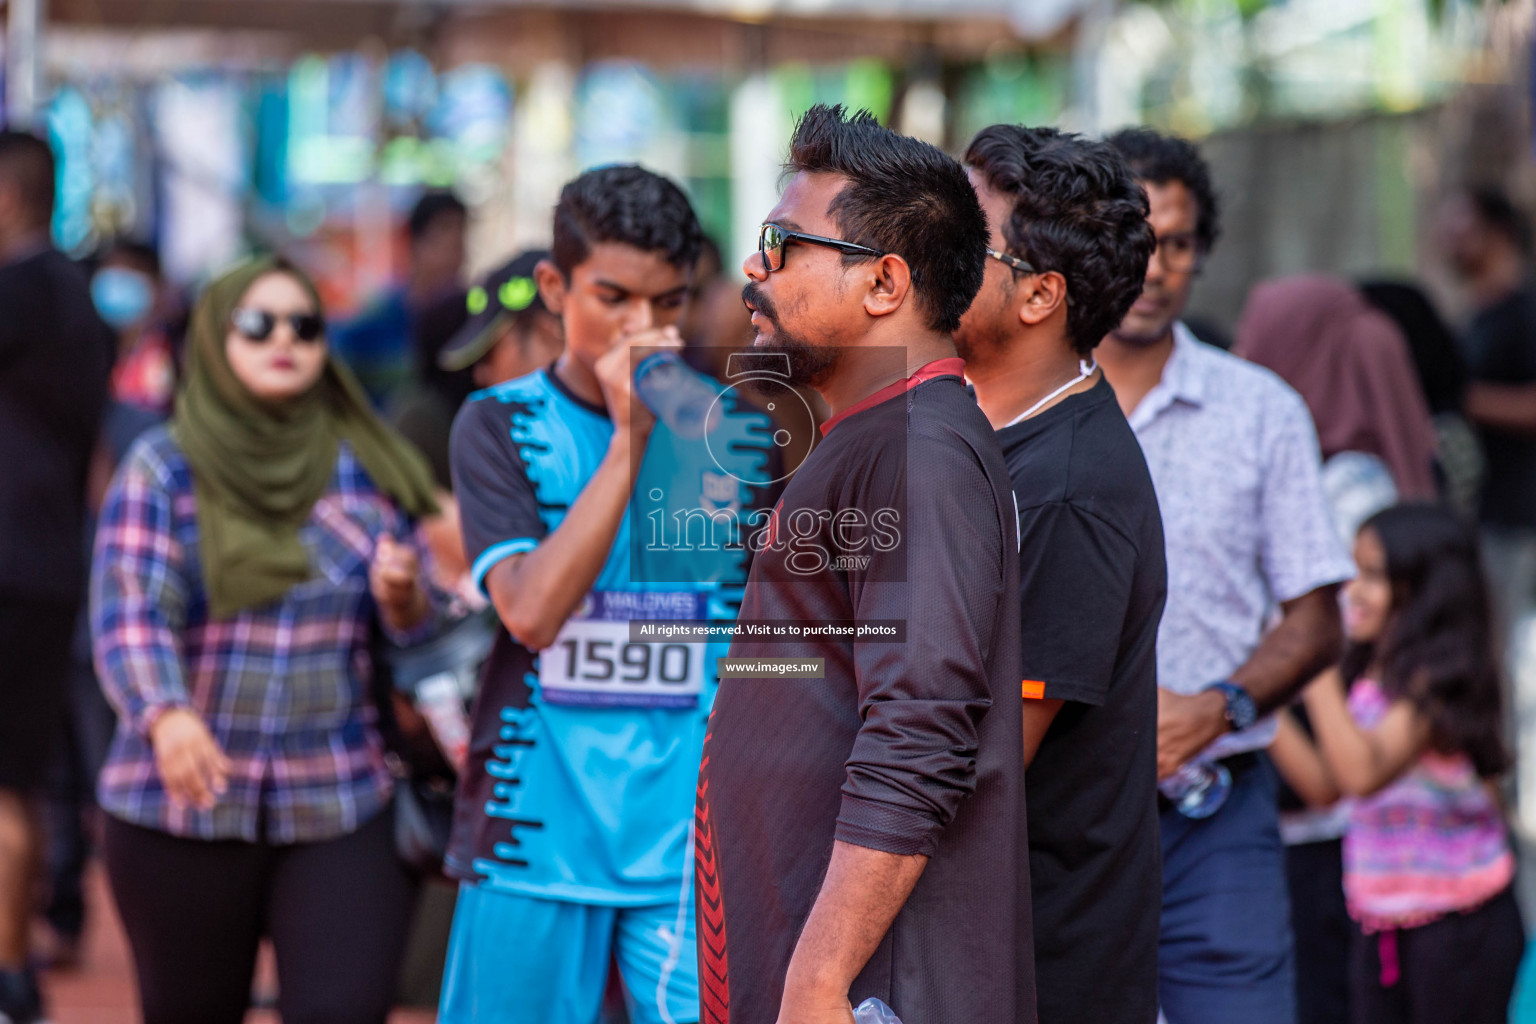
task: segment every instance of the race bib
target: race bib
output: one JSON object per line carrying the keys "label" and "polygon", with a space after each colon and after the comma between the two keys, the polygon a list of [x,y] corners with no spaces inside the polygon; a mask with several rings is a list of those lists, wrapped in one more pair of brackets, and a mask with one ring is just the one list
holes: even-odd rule
{"label": "race bib", "polygon": [[552,645],[540,651],[538,672],[542,699],[551,704],[598,707],[696,708],[704,683],[704,646],[700,644],[630,641],[629,623],[633,619],[675,619],[700,620],[707,617],[707,596],[696,592],[592,591],[566,623]]}

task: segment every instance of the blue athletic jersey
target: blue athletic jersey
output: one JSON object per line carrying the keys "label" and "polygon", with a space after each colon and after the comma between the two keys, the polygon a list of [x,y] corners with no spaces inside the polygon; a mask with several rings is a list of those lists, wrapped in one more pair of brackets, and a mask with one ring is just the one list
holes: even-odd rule
{"label": "blue athletic jersey", "polygon": [[[721,417],[707,441],[682,439],[658,423],[650,437],[629,507],[596,584],[549,649],[532,652],[503,630],[486,665],[475,707],[469,763],[461,778],[447,868],[457,877],[522,895],[615,906],[675,902],[685,870],[695,787],[707,716],[716,690],[715,658],[725,654],[729,644],[630,643],[630,618],[731,620],[737,613],[747,569],[747,528],[770,457],[768,418],[722,386]],[[533,548],[557,528],[606,455],[613,429],[605,411],[574,396],[548,369],[473,395],[455,420],[451,448],[454,487],[474,579],[479,586],[496,562]]]}

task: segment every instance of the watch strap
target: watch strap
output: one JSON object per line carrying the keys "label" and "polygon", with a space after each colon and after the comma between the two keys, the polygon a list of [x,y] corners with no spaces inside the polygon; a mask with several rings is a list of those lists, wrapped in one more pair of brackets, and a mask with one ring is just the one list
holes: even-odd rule
{"label": "watch strap", "polygon": [[1257,707],[1250,694],[1241,686],[1229,680],[1222,680],[1211,684],[1207,689],[1214,689],[1221,692],[1226,702],[1226,716],[1230,726],[1237,732],[1250,727],[1257,721]]}

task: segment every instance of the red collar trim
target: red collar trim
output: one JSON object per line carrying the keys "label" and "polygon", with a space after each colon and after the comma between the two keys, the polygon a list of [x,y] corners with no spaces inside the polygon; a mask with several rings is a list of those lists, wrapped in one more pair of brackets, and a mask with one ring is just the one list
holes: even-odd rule
{"label": "red collar trim", "polygon": [[903,380],[899,380],[877,391],[825,421],[820,428],[824,437],[839,423],[849,417],[911,390],[924,382],[943,376],[954,376],[963,378],[965,364],[963,359],[957,356],[935,360],[924,366],[911,376]]}

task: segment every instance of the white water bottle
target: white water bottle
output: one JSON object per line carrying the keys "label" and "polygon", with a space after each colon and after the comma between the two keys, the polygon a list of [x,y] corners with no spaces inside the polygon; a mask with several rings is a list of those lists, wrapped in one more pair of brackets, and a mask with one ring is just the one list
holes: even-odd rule
{"label": "white water bottle", "polygon": [[862,1002],[854,1011],[854,1019],[857,1024],[903,1024],[892,1009],[878,998],[870,997]]}
{"label": "white water bottle", "polygon": [[719,423],[722,409],[715,403],[721,390],[687,365],[675,351],[668,350],[649,355],[640,362],[635,372],[635,392],[644,404],[679,437],[697,440],[709,434]]}
{"label": "white water bottle", "polygon": [[416,708],[426,720],[433,737],[449,764],[457,770],[462,770],[466,762],[472,725],[465,710],[458,679],[452,672],[441,672],[417,683],[415,694]]}
{"label": "white water bottle", "polygon": [[1188,762],[1159,784],[1159,791],[1173,803],[1176,810],[1184,817],[1197,820],[1213,816],[1227,800],[1232,788],[1232,777],[1229,769],[1220,762]]}

